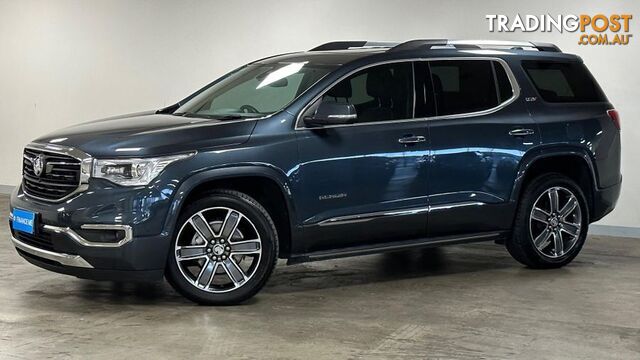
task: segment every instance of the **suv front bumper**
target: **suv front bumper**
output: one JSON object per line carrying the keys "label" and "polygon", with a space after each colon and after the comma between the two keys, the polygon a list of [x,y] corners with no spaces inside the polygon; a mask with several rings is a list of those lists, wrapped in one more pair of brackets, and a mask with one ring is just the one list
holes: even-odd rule
{"label": "suv front bumper", "polygon": [[[160,280],[163,276],[171,235],[163,227],[170,203],[170,199],[161,189],[147,188],[116,188],[108,185],[104,187],[95,183],[90,189],[69,200],[59,203],[48,203],[32,199],[25,195],[19,186],[12,194],[10,204],[11,210],[15,208],[32,211],[37,214],[35,230],[33,235],[11,229],[12,242],[19,254],[32,264],[53,271],[83,278],[102,280]],[[102,237],[106,235],[117,234],[112,241],[106,241]]]}

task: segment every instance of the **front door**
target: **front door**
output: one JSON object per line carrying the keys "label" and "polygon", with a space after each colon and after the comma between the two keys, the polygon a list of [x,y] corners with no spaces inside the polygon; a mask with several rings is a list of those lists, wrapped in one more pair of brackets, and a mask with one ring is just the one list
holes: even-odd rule
{"label": "front door", "polygon": [[308,252],[393,241],[426,236],[427,202],[424,178],[428,148],[426,122],[414,119],[414,94],[413,63],[406,61],[369,67],[355,73],[333,86],[308,107],[302,117],[312,115],[321,101],[350,103],[356,107],[357,119],[351,124],[326,126],[322,128],[306,128],[300,118],[296,131],[300,160],[298,183],[303,185],[298,194],[297,208],[302,217],[304,236]]}

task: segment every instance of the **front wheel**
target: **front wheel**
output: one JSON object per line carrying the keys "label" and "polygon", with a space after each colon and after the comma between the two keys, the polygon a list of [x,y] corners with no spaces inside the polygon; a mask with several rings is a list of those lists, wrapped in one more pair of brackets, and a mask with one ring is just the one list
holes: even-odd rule
{"label": "front wheel", "polygon": [[236,191],[218,190],[190,204],[182,213],[178,222],[178,229],[173,240],[167,266],[166,276],[171,285],[184,296],[197,303],[208,305],[220,305],[237,304],[253,296],[263,287],[270,275],[277,260],[278,237],[274,224],[268,213],[257,201],[245,194]]}
{"label": "front wheel", "polygon": [[515,222],[514,233],[512,237],[506,244],[507,249],[514,258],[523,264],[533,268],[555,268],[563,266],[569,263],[577,256],[583,245],[587,235],[589,214],[586,199],[580,187],[572,179],[560,174],[545,174],[534,179],[525,189],[519,204]]}

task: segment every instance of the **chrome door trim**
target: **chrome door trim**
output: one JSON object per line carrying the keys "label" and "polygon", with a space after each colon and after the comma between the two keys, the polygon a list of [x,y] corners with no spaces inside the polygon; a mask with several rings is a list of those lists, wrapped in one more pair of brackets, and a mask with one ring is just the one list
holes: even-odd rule
{"label": "chrome door trim", "polygon": [[81,256],[55,252],[42,249],[29,245],[18,240],[12,236],[11,239],[13,244],[16,248],[21,250],[32,255],[59,263],[63,265],[75,267],[86,268],[95,268],[90,264],[83,258]]}
{"label": "chrome door trim", "polygon": [[466,201],[468,202],[465,202],[453,203],[438,205],[434,205],[430,206],[430,211],[447,210],[454,208],[470,206],[482,206],[487,204],[483,202]]}
{"label": "chrome door trim", "polygon": [[[297,115],[294,130],[298,131],[305,130],[315,130],[329,128],[359,126],[373,125],[419,121],[428,121],[449,119],[456,118],[466,118],[487,115],[498,111],[509,105],[520,97],[521,89],[511,69],[505,60],[495,57],[430,57],[428,58],[415,58],[388,60],[364,65],[343,75],[324,89],[308,103],[302,109]],[[420,118],[402,119],[360,123],[332,125],[310,128],[302,126],[301,118],[308,108],[312,105],[335,85],[341,81],[357,72],[374,66],[397,63],[425,61],[451,61],[454,60],[461,60],[459,61],[473,60],[496,61],[502,65],[512,86],[513,91],[513,95],[507,100],[490,109],[467,113],[438,116]]]}
{"label": "chrome door trim", "polygon": [[424,207],[412,208],[409,209],[392,211],[386,211],[367,213],[351,215],[336,217],[324,220],[316,224],[320,226],[337,225],[341,225],[351,223],[365,222],[373,220],[377,218],[399,216],[412,215],[427,212],[429,211],[429,207],[428,206]]}
{"label": "chrome door trim", "polygon": [[427,213],[432,211],[445,210],[459,207],[476,206],[482,206],[486,203],[474,201],[466,201],[468,202],[463,202],[438,205],[417,207],[399,210],[395,210],[348,215],[330,218],[311,225],[327,226],[334,225],[342,225],[354,223],[365,222],[380,218],[387,217],[414,215],[422,213]]}
{"label": "chrome door trim", "polygon": [[43,230],[45,231],[64,235],[82,246],[108,248],[120,247],[127,243],[133,239],[133,234],[132,227],[128,225],[112,224],[85,224],[80,227],[87,230],[109,230],[124,231],[125,235],[123,239],[114,243],[94,242],[83,237],[72,229],[68,227],[61,227],[50,225],[43,225]]}

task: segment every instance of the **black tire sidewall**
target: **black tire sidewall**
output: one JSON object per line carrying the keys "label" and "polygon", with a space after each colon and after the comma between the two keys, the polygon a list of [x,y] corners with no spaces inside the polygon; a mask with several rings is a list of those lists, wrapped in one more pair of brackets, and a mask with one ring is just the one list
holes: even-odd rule
{"label": "black tire sidewall", "polygon": [[[210,305],[230,305],[239,303],[253,296],[263,287],[271,273],[277,259],[277,234],[268,213],[254,200],[242,193],[234,194],[230,191],[212,193],[190,204],[181,212],[170,247],[170,252],[167,258],[166,276],[171,285],[181,294],[191,300],[201,304]],[[196,213],[204,209],[214,207],[227,207],[239,211],[253,222],[260,236],[262,252],[259,264],[252,278],[236,290],[224,293],[212,293],[197,288],[185,279],[178,267],[174,254],[178,233],[185,222]]]}

